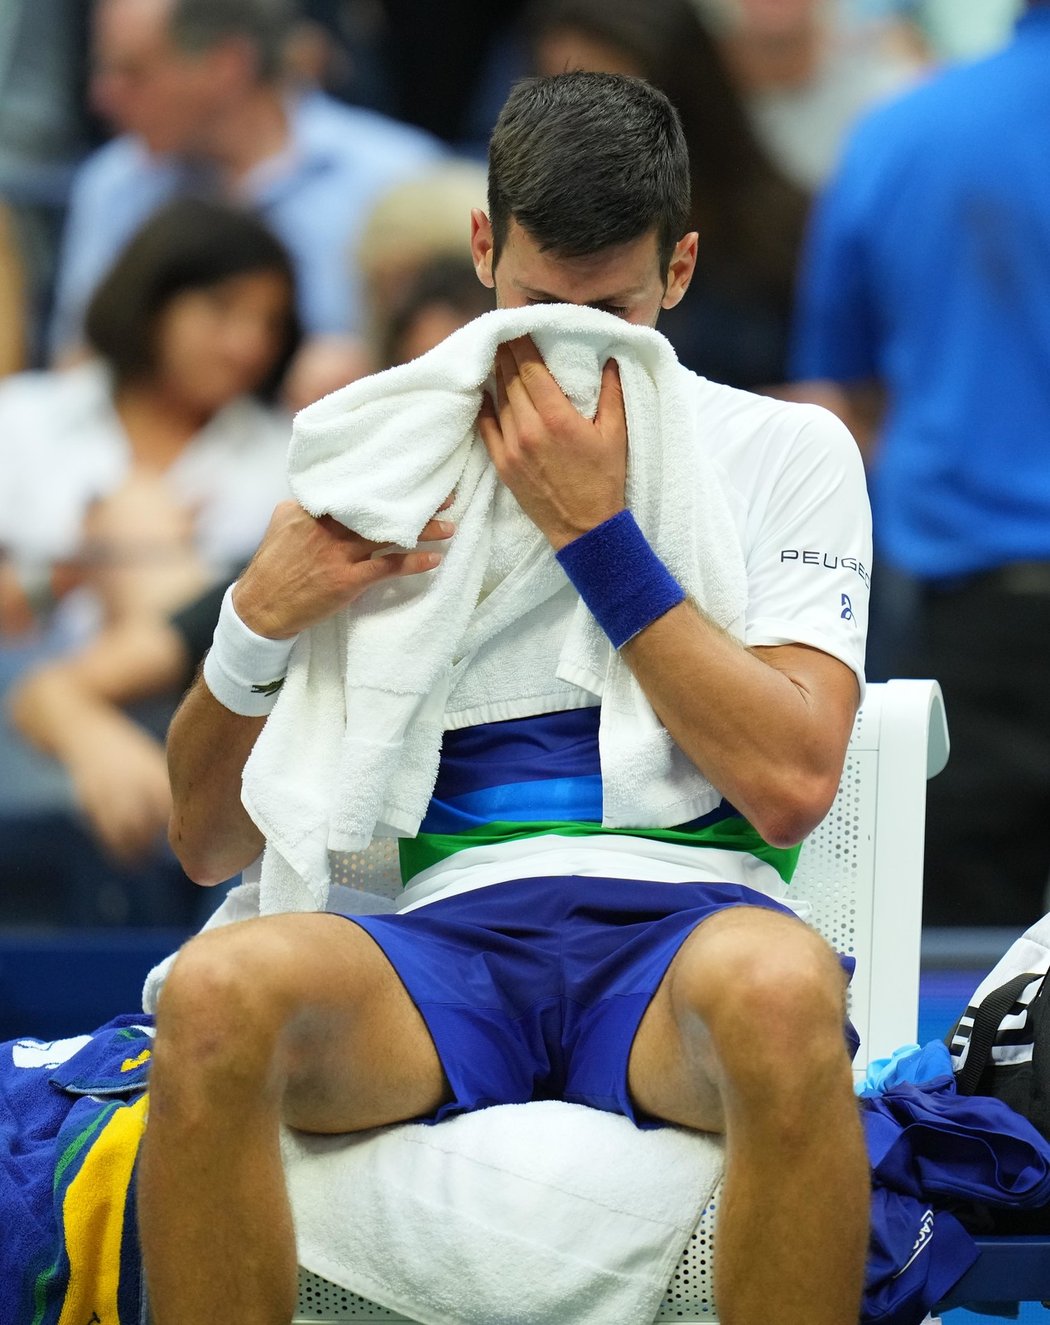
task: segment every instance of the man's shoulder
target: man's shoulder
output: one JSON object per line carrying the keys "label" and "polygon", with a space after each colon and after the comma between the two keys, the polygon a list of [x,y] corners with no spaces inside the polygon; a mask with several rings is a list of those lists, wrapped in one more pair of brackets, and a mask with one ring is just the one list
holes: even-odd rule
{"label": "man's shoulder", "polygon": [[712,381],[683,368],[687,391],[693,403],[697,430],[706,436],[717,436],[720,431],[731,430],[736,433],[766,435],[771,432],[793,434],[809,430],[840,430],[843,426],[834,415],[819,405],[788,400]]}
{"label": "man's shoulder", "polygon": [[727,475],[732,473],[737,483],[749,488],[764,483],[788,464],[815,470],[828,463],[850,467],[861,463],[855,440],[842,420],[819,404],[786,400],[716,383],[689,372],[694,409],[694,439]]}

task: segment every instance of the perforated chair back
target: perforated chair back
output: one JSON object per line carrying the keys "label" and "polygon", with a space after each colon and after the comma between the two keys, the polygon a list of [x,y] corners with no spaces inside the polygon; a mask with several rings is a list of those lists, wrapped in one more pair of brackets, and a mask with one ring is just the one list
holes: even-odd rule
{"label": "perforated chair back", "polygon": [[[861,1040],[857,1071],[862,1077],[865,1064],[916,1038],[926,781],[943,767],[949,750],[941,690],[935,681],[895,680],[870,686],[852,733],[839,791],[828,815],[804,844],[791,893],[811,903],[810,919],[837,951],[853,956],[857,964],[850,995],[850,1014]],[[690,1325],[718,1321],[713,1294],[713,1252],[719,1192],[717,1188],[677,1267],[655,1320]],[[302,1270],[298,1322],[404,1322],[408,1320]],[[377,843],[365,854],[333,861],[333,876],[347,887],[393,895],[397,887],[396,843]]]}

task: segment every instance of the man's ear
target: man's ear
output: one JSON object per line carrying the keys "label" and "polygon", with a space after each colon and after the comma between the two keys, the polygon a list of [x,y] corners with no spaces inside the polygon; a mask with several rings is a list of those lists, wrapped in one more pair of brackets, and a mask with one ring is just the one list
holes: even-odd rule
{"label": "man's ear", "polygon": [[488,217],[480,208],[473,208],[471,212],[471,224],[470,249],[476,273],[482,284],[489,288],[494,288],[494,255],[492,227]]}
{"label": "man's ear", "polygon": [[661,306],[664,310],[671,308],[678,304],[688,288],[695,270],[698,250],[698,233],[693,231],[687,233],[676,245],[669,264]]}

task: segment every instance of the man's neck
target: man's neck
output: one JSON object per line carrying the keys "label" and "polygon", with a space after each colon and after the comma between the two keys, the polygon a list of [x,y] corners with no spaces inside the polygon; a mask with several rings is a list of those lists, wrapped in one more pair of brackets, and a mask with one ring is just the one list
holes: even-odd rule
{"label": "man's neck", "polygon": [[261,85],[235,106],[230,108],[214,126],[207,149],[207,157],[217,167],[229,192],[235,195],[247,176],[262,163],[280,155],[289,147],[291,139],[290,125],[282,91],[277,86]]}

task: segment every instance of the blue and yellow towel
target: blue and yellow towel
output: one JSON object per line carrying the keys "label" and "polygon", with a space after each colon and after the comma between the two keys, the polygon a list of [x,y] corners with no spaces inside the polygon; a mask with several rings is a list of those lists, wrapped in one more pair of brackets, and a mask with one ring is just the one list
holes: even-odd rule
{"label": "blue and yellow towel", "polygon": [[120,1017],[92,1034],[52,1043],[27,1038],[0,1044],[0,1209],[3,1213],[3,1235],[0,1239],[0,1325],[139,1325],[142,1309],[142,1275],[135,1220],[133,1174],[147,1109],[146,1087],[152,1042],[152,1019],[137,1015]]}

